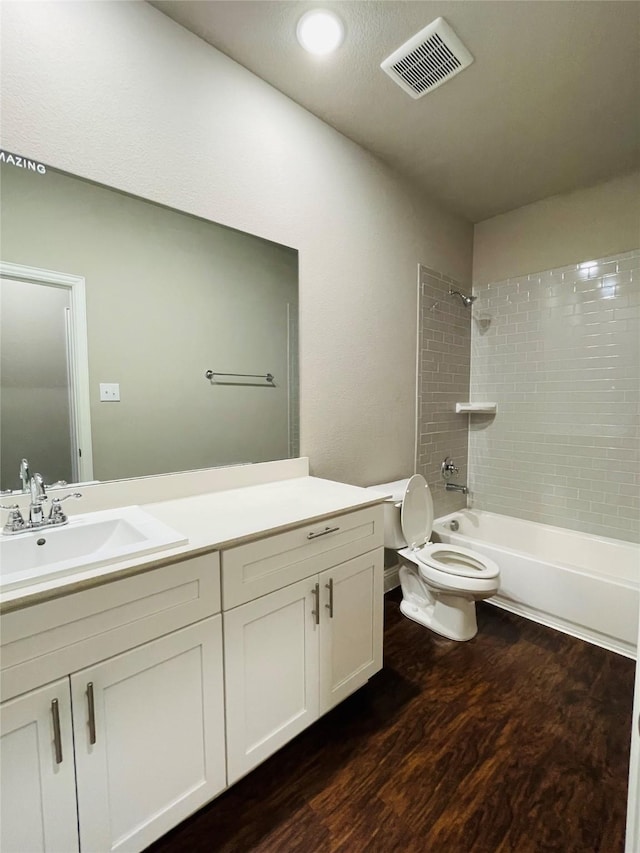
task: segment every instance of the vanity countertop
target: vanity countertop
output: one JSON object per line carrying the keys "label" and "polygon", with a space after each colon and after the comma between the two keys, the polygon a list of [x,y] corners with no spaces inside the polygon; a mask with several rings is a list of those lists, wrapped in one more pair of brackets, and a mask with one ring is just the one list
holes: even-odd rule
{"label": "vanity countertop", "polygon": [[346,512],[381,503],[386,496],[359,487],[308,476],[141,505],[144,510],[189,539],[183,546],[152,553],[129,560],[78,571],[71,575],[49,579],[5,592],[0,597],[0,612],[7,612],[160,566],[176,562],[184,558],[228,547],[284,531],[305,523],[319,521],[337,513]]}

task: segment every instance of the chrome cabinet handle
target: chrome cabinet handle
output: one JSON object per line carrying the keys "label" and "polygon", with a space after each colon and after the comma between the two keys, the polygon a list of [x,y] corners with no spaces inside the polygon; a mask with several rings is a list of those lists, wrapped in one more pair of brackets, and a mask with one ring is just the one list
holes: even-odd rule
{"label": "chrome cabinet handle", "polygon": [[89,741],[92,746],[96,743],[95,705],[94,696],[93,683],[89,682],[87,685],[86,696],[87,694],[88,708]]}
{"label": "chrome cabinet handle", "polygon": [[319,598],[320,594],[319,587],[319,583],[316,583],[312,593],[314,595],[315,603],[315,607],[312,611],[312,614],[315,618],[315,624],[319,626],[320,619]]}
{"label": "chrome cabinet handle", "polygon": [[307,539],[310,540],[335,532],[339,531],[341,529],[338,527],[326,527],[324,530],[316,532],[312,532],[307,535]]}
{"label": "chrome cabinet handle", "polygon": [[51,710],[53,722],[55,757],[56,764],[61,764],[63,760],[62,746],[60,725],[59,704],[57,699],[53,699],[51,703]]}
{"label": "chrome cabinet handle", "polygon": [[329,617],[333,618],[334,614],[333,610],[334,606],[334,588],[333,579],[331,577],[329,581],[325,586],[329,591],[329,603],[324,606],[329,610]]}

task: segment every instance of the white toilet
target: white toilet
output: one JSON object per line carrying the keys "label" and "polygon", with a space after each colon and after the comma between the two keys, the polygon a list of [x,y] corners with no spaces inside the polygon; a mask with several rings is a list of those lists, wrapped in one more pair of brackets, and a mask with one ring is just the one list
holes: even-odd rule
{"label": "white toilet", "polygon": [[403,596],[401,610],[404,615],[443,636],[456,641],[471,640],[477,633],[475,602],[495,595],[499,586],[499,568],[494,561],[467,548],[441,543],[429,543],[434,517],[433,503],[428,485],[422,475],[415,475],[409,479],[379,485],[370,488],[393,495],[385,502],[384,529],[384,547],[397,550],[401,558],[400,579]]}

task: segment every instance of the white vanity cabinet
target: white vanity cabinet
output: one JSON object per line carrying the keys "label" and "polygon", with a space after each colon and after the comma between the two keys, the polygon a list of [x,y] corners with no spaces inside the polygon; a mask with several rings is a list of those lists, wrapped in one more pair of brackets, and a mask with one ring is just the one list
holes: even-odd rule
{"label": "white vanity cabinet", "polygon": [[[383,585],[382,509],[375,506],[224,551],[222,559],[228,781],[232,784],[369,679],[382,665]],[[254,599],[227,609],[227,605],[258,591]]]}
{"label": "white vanity cabinet", "polygon": [[192,516],[194,540],[201,525],[218,526],[205,547],[222,547],[169,564],[120,566],[118,577],[99,583],[89,573],[76,576],[65,590],[30,603],[5,612],[0,623],[1,756],[1,853],[141,851],[238,779],[363,684],[382,667],[383,599],[383,505],[362,505],[361,489],[304,477],[304,482],[265,485],[245,495],[241,489],[194,499],[186,508],[172,507],[170,512]]}
{"label": "white vanity cabinet", "polygon": [[[89,664],[45,687],[30,691],[2,704],[2,852],[71,851],[79,848],[84,851],[140,851],[226,787],[221,615],[214,615],[163,635],[161,627],[184,621],[217,603],[219,596],[204,600],[201,593],[209,587],[212,573],[218,588],[218,555],[211,554],[71,596],[76,602],[51,602],[67,613],[67,621],[46,630],[55,646],[57,631],[68,631],[74,622],[86,639],[58,649],[64,663],[70,653]],[[22,636],[18,613],[12,615],[2,641],[9,658],[23,658],[13,669],[23,669],[23,683],[38,671],[26,636]],[[98,637],[105,649],[125,643],[125,638],[146,635],[152,630],[157,638],[100,661]],[[39,650],[55,668],[56,660],[43,645]],[[20,672],[7,673],[9,684],[20,681]],[[82,596],[90,593],[85,608],[74,610],[82,604]],[[122,595],[128,601],[120,606],[112,606]]]}

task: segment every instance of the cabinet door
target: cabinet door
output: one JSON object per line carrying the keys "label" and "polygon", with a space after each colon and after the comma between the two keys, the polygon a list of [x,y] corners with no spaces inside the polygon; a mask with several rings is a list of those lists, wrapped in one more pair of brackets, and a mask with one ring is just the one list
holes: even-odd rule
{"label": "cabinet door", "polygon": [[224,613],[225,669],[228,779],[231,784],[274,752],[316,719],[318,715],[318,627],[314,613],[317,604],[316,585],[318,578],[314,576]]}
{"label": "cabinet door", "polygon": [[1,802],[0,849],[5,853],[36,853],[40,850],[55,853],[70,853],[78,850],[76,796],[69,680],[65,678],[0,705],[1,732],[0,770]]}
{"label": "cabinet door", "polygon": [[81,848],[86,851],[141,850],[225,788],[224,723],[221,619],[219,615],[170,634],[71,676],[76,754],[80,838]]}
{"label": "cabinet door", "polygon": [[378,549],[323,572],[319,576],[322,595],[320,647],[320,714],[330,709],[363,684],[382,667],[383,625],[383,549]]}

